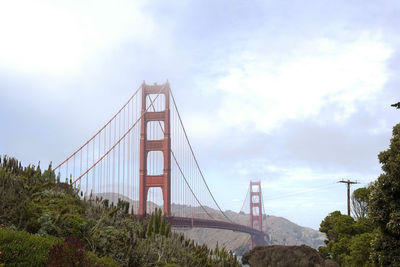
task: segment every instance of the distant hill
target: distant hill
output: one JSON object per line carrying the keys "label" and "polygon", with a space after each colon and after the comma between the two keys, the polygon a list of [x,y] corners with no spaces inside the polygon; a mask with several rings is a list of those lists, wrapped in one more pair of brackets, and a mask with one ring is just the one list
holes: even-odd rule
{"label": "distant hill", "polygon": [[[263,222],[263,228],[270,236],[269,244],[274,245],[300,245],[304,244],[313,248],[317,248],[324,245],[325,234],[310,228],[300,226],[284,218],[270,215],[264,215]],[[218,241],[219,246],[224,246],[228,249],[234,251],[237,255],[241,255],[249,250],[250,240],[248,234],[226,230],[211,229],[195,228],[190,229],[175,229],[176,231],[183,232],[185,236],[199,243],[204,243],[211,248],[215,247]],[[172,214],[184,211],[187,215],[195,213],[195,217],[204,218],[208,217],[200,207],[192,207],[181,205],[171,204]],[[239,213],[231,211],[226,211],[225,214],[235,222],[245,225],[249,225],[249,214]],[[103,193],[97,195],[110,200],[110,202],[117,203],[118,198],[130,202],[135,208],[139,207],[137,202],[120,195],[113,193]],[[208,213],[212,214],[216,219],[223,219],[220,212],[209,207],[205,207]],[[148,203],[148,212],[154,206],[158,206],[153,203]]]}
{"label": "distant hill", "polygon": [[[263,222],[263,228],[270,236],[269,244],[274,245],[300,245],[304,244],[314,248],[317,248],[324,245],[325,234],[310,228],[300,226],[284,218],[268,215],[264,215]],[[237,255],[241,255],[249,250],[250,242],[250,238],[248,234],[240,233],[226,230],[193,228],[194,229],[181,230],[185,235],[185,236],[194,240],[197,242],[206,244],[210,247],[214,247],[218,241],[219,246],[223,245],[228,249],[234,251]],[[226,214],[235,222],[242,224],[249,224],[249,215],[241,213],[241,214],[231,211],[227,211]]]}

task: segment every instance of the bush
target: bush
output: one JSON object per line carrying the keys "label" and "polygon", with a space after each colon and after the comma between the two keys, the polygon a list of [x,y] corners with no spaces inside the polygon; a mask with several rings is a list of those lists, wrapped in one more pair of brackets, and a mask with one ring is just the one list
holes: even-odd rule
{"label": "bush", "polygon": [[47,236],[40,236],[21,231],[15,231],[9,228],[2,226],[0,229],[0,263],[6,266],[45,266],[48,260],[48,252],[51,247],[62,242],[58,238]]}
{"label": "bush", "polygon": [[88,261],[86,258],[86,252],[84,248],[84,243],[78,238],[71,236],[64,238],[63,243],[54,246],[49,250],[48,266],[89,266]]}
{"label": "bush", "polygon": [[86,251],[85,245],[83,241],[78,238],[73,236],[70,236],[65,238],[63,242],[52,247],[49,252],[49,256],[47,266],[55,267],[88,266],[115,267],[120,266],[117,262],[110,257],[107,256],[102,258],[97,257],[94,253]]}
{"label": "bush", "polygon": [[86,199],[81,199],[78,191],[70,184],[60,182],[60,177],[56,176],[51,166],[43,174],[39,167],[29,166],[25,168],[15,159],[6,157],[0,158],[0,224],[14,225],[14,230],[22,230],[42,235],[34,235],[23,232],[13,232],[9,229],[4,229],[0,241],[0,265],[14,266],[82,266],[175,266],[211,267],[218,266],[239,266],[235,256],[223,249],[215,254],[205,246],[200,246],[178,234],[171,232],[171,225],[166,223],[166,219],[163,215],[160,208],[149,217],[133,216],[133,212],[129,213],[129,202],[119,200],[116,207],[107,200],[97,197]]}
{"label": "bush", "polygon": [[90,252],[87,252],[86,255],[87,258],[93,266],[97,266],[112,267],[117,267],[121,266],[120,264],[111,257],[110,256],[106,256],[101,258],[97,257],[94,253]]}

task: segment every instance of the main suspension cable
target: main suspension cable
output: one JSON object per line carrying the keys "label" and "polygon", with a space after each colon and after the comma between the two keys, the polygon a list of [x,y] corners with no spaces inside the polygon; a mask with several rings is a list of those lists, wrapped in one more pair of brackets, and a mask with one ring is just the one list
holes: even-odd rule
{"label": "main suspension cable", "polygon": [[241,208],[240,211],[245,211],[243,210],[246,203],[246,201],[248,198],[250,191],[250,186],[248,190],[245,198]]}
{"label": "main suspension cable", "polygon": [[215,203],[218,208],[225,218],[229,220],[231,222],[233,222],[222,210],[216,201],[208,186],[208,185],[205,180],[204,176],[201,170],[196,157],[192,148],[191,144],[189,140],[184,126],[179,112],[177,108],[176,102],[171,89],[170,88],[170,93],[172,98],[175,109],[176,109],[179,120],[180,123],[182,128],[187,142],[189,146],[190,150],[195,162],[201,176],[205,184],[207,189]]}
{"label": "main suspension cable", "polygon": [[106,124],[96,133],[85,143],[78,149],[73,153],[66,159],[54,168],[53,171],[54,171],[57,169],[70,159],[81,150],[91,141],[103,130],[107,127],[126,106],[136,95],[141,88],[141,85],[129,99],[122,107]]}
{"label": "main suspension cable", "polygon": [[[141,115],[136,121],[127,131],[123,136],[119,138],[119,139],[104,155],[100,158],[88,169],[76,179],[74,180],[72,184],[79,180],[86,174],[94,167],[106,156],[118,145],[120,144],[120,143],[127,135],[137,124],[148,110],[151,107],[149,106]],[[162,87],[155,98],[151,104],[157,99],[164,87]],[[119,188],[119,185],[118,186]]]}
{"label": "main suspension cable", "polygon": [[[180,164],[179,164],[177,159],[172,149],[171,150],[171,155],[173,156],[175,163],[176,163],[179,170],[183,177],[185,182],[189,188],[192,194],[195,198],[198,203],[205,212],[210,218],[214,219],[214,217],[210,214],[209,214],[205,208],[201,203],[195,194],[187,180],[185,175],[182,170]],[[160,121],[158,121],[158,123],[163,133],[164,135],[165,133],[165,132],[162,126]],[[152,103],[151,105],[154,111],[156,111],[156,110]],[[151,98],[149,95],[149,99],[151,100]]]}

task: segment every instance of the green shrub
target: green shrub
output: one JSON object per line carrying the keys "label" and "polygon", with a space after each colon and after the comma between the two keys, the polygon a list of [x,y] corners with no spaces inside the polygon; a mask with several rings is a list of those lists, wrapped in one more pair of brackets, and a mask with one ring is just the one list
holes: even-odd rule
{"label": "green shrub", "polygon": [[15,231],[9,228],[2,226],[0,229],[0,263],[5,264],[5,266],[45,266],[48,260],[48,252],[51,247],[61,242],[58,238],[47,236],[40,236],[21,231]]}
{"label": "green shrub", "polygon": [[91,262],[91,264],[95,266],[110,267],[120,267],[121,265],[111,257],[109,256],[105,256],[100,258],[98,257],[93,253],[88,251],[86,254],[87,259]]}
{"label": "green shrub", "polygon": [[171,231],[171,225],[167,223],[161,209],[157,209],[150,217],[133,216],[133,208],[129,214],[129,202],[120,199],[116,205],[96,196],[82,199],[78,191],[71,184],[60,182],[60,175],[56,176],[51,166],[43,174],[40,168],[31,165],[24,168],[15,158],[0,157],[0,224],[13,225],[14,230],[22,230],[42,235],[33,235],[26,232],[14,232],[9,229],[1,229],[0,238],[0,265],[11,266],[84,266],[141,266],[189,266],[194,267],[239,266],[236,257],[225,250],[218,251],[218,255],[214,255],[207,247],[198,245]]}

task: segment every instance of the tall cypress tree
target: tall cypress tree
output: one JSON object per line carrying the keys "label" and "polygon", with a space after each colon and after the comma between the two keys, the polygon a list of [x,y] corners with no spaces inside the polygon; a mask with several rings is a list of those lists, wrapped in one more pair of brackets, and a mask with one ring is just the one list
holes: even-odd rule
{"label": "tall cypress tree", "polygon": [[160,224],[160,231],[159,231],[161,235],[165,235],[166,229],[166,218],[165,213],[162,217]]}
{"label": "tall cypress tree", "polygon": [[159,210],[158,212],[158,208],[157,207],[153,213],[154,217],[154,233],[158,234],[159,233],[161,216],[160,215]]}
{"label": "tall cypress tree", "polygon": [[153,226],[154,216],[154,212],[150,217],[149,221],[147,226],[146,237],[150,237],[152,235],[153,231]]}

